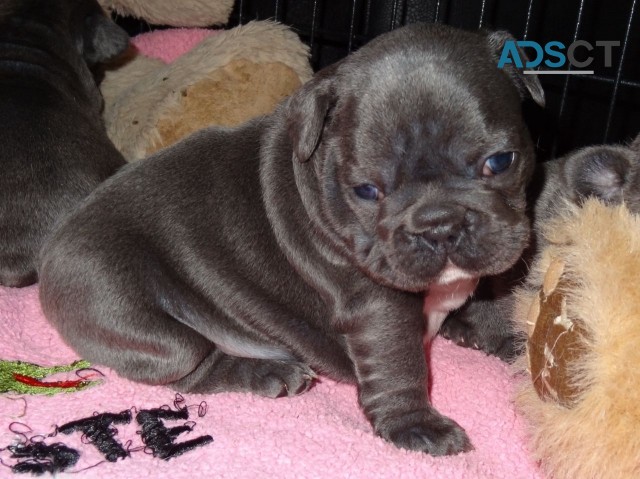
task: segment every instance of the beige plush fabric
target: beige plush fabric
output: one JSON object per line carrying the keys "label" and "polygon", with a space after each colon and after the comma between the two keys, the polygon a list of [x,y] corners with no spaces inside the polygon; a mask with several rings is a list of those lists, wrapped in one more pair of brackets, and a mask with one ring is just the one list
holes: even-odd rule
{"label": "beige plush fabric", "polygon": [[235,126],[257,116],[270,113],[280,101],[301,85],[301,81],[293,69],[280,62],[259,64],[242,59],[230,62],[199,82],[184,88],[181,92],[181,101],[169,108],[160,115],[157,126],[159,137],[158,141],[151,145],[148,154],[173,143],[193,132],[208,126]]}
{"label": "beige plush fabric", "polygon": [[122,62],[106,72],[104,81],[101,83],[100,87],[104,100],[104,104],[103,117],[109,126],[118,118],[120,108],[129,102],[133,101],[131,95],[135,94],[135,85],[144,81],[164,68],[165,64],[160,60],[136,54],[135,48],[131,47],[127,56]]}
{"label": "beige plush fabric", "polygon": [[[105,100],[105,122],[109,137],[129,161],[137,160],[195,130],[208,125],[233,125],[257,115],[270,112],[279,101],[312,76],[308,47],[301,42],[296,34],[286,26],[270,21],[255,21],[207,38],[190,51],[169,65],[154,65],[146,58],[139,56],[124,67],[107,72],[101,87]],[[208,117],[205,102],[212,106]]]}
{"label": "beige plush fabric", "polygon": [[186,1],[164,0],[97,0],[104,8],[122,15],[127,15],[143,19],[151,24],[160,25],[169,25],[177,27],[202,27],[225,24],[227,22],[235,0],[190,0]]}
{"label": "beige plush fabric", "polygon": [[[567,206],[565,213],[545,226],[545,235],[551,243],[533,265],[526,287],[520,288],[514,320],[518,328],[529,335],[533,330],[543,282],[559,283],[565,304],[556,322],[566,324],[568,332],[579,325],[575,343],[580,352],[566,363],[557,359],[570,352],[552,348],[558,338],[549,338],[547,352],[550,368],[564,368],[565,379],[578,394],[569,404],[562,405],[551,397],[541,400],[533,385],[536,378],[527,379],[517,397],[517,405],[529,421],[532,451],[550,477],[557,479],[614,479],[640,477],[640,333],[640,217],[631,214],[624,206],[608,207],[596,200],[589,200],[582,208]],[[530,365],[524,357],[517,366],[526,372]],[[547,274],[559,264],[563,265],[560,274]],[[560,276],[551,281],[549,276]]]}

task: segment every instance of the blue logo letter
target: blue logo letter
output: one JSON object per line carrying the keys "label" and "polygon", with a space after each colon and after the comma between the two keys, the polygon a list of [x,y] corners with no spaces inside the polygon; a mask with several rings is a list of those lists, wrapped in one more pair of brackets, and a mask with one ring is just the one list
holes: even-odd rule
{"label": "blue logo letter", "polygon": [[558,41],[549,41],[545,46],[545,51],[549,56],[559,59],[556,61],[548,60],[550,59],[545,60],[545,66],[552,68],[558,68],[563,66],[566,62],[566,55],[561,51],[565,49],[564,44]]}
{"label": "blue logo letter", "polygon": [[498,68],[502,69],[506,63],[510,63],[509,64],[513,63],[517,68],[523,68],[522,60],[521,60],[517,46],[515,41],[511,40],[506,40],[498,63]]}
{"label": "blue logo letter", "polygon": [[528,68],[535,68],[541,64],[543,59],[543,50],[539,43],[534,41],[518,41],[517,43],[520,47],[524,48],[529,47],[533,48],[535,50],[536,54],[535,58],[531,60],[526,62],[525,67]]}

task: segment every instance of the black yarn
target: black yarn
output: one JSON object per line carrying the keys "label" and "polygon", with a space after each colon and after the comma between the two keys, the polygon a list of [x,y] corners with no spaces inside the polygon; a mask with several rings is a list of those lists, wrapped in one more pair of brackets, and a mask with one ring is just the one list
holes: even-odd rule
{"label": "black yarn", "polygon": [[175,393],[174,403],[173,403],[176,410],[178,410],[183,409],[186,401],[184,397],[179,393]]}
{"label": "black yarn", "polygon": [[76,431],[81,431],[84,437],[100,451],[108,461],[114,462],[121,458],[129,457],[129,453],[114,437],[117,433],[116,429],[112,427],[112,424],[130,424],[132,417],[130,410],[126,410],[119,413],[103,413],[83,419],[70,422],[58,428],[58,431],[64,434],[70,434]]}
{"label": "black yarn", "polygon": [[[166,427],[162,420],[187,420],[189,416],[188,406],[184,406],[185,402],[184,398],[177,394],[174,404],[177,410],[171,410],[168,405],[156,409],[140,410],[136,415],[136,421],[143,428],[140,432],[142,441],[155,457],[167,460],[180,455],[197,447],[213,442],[213,438],[209,434],[175,444],[175,439],[184,432],[191,432],[197,423],[188,420],[182,425],[170,428]],[[36,475],[48,473],[53,474],[64,471],[74,466],[79,460],[80,452],[59,442],[48,446],[44,441],[46,436],[26,436],[32,430],[25,424],[14,422],[8,427],[11,431],[22,436],[24,440],[19,444],[6,447],[18,462],[9,468],[15,473],[30,473]],[[103,455],[107,461],[114,462],[121,458],[129,457],[131,453],[141,449],[131,447],[131,441],[127,441],[124,446],[114,438],[118,431],[113,425],[131,423],[133,408],[119,413],[108,413],[96,414],[90,417],[70,422],[57,428],[55,433],[47,436],[53,436],[59,432],[66,435],[76,432],[82,432],[83,443],[93,444]],[[197,407],[199,417],[203,417],[207,411],[207,404],[203,400]],[[95,467],[98,463],[86,469]],[[19,425],[25,430],[20,430]]]}
{"label": "black yarn", "polygon": [[7,448],[12,454],[11,458],[24,459],[11,466],[11,470],[15,473],[30,473],[34,475],[41,475],[45,473],[53,473],[61,472],[75,465],[79,459],[80,453],[76,450],[61,443],[55,443],[48,446],[42,442],[31,442],[9,446]]}
{"label": "black yarn", "polygon": [[141,437],[142,441],[151,449],[153,456],[167,460],[180,455],[195,448],[212,442],[213,438],[209,435],[202,436],[197,438],[180,443],[173,442],[177,436],[183,432],[192,431],[193,427],[190,425],[179,426],[171,428],[167,428],[162,421],[163,419],[168,420],[188,419],[189,415],[187,408],[180,409],[176,411],[162,408],[147,410],[140,410],[136,417],[136,421],[142,426]]}

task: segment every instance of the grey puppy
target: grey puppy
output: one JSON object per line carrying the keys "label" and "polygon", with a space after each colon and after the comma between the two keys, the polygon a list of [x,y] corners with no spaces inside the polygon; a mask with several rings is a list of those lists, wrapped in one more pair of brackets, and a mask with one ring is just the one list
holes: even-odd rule
{"label": "grey puppy", "polygon": [[562,158],[539,165],[535,173],[530,192],[535,236],[521,263],[508,272],[498,276],[482,279],[475,297],[447,319],[442,326],[440,333],[460,345],[476,348],[497,356],[506,361],[511,361],[519,355],[523,346],[522,339],[514,335],[511,325],[511,316],[516,303],[512,293],[515,287],[522,284],[526,277],[526,266],[546,245],[539,227],[560,212],[569,202],[578,205],[587,197],[595,197],[612,204],[625,203],[632,212],[640,214],[640,134],[630,146],[614,145],[602,145],[587,147],[571,153]]}
{"label": "grey puppy", "polygon": [[123,165],[125,161],[106,136],[101,118],[102,99],[90,70],[96,63],[111,59],[128,47],[128,35],[106,17],[95,0],[11,0],[0,6],[0,164],[2,171],[0,178],[0,285],[20,287],[37,281],[36,262],[42,242],[57,220],[72,208],[101,182]]}
{"label": "grey puppy", "polygon": [[359,402],[378,435],[401,447],[441,455],[469,450],[470,442],[460,426],[431,407],[427,392],[428,371],[423,344],[425,333],[424,292],[429,290],[428,329],[434,334],[447,311],[463,303],[480,276],[503,271],[515,263],[529,239],[524,190],[534,166],[531,140],[521,118],[520,99],[529,94],[541,102],[544,95],[537,80],[496,68],[498,55],[507,33],[469,33],[445,26],[416,24],[385,34],[337,64],[322,71],[278,107],[274,113],[233,129],[208,129],[117,173],[65,222],[46,247],[42,265],[41,298],[45,313],[69,344],[88,360],[111,367],[126,378],[190,392],[248,391],[271,397],[288,396],[307,391],[318,373],[358,384]]}

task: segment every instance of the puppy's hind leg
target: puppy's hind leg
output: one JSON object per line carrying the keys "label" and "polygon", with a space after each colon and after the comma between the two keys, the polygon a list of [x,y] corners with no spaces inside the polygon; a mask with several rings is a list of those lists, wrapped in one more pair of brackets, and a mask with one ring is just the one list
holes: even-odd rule
{"label": "puppy's hind leg", "polygon": [[249,392],[271,398],[301,394],[311,387],[316,376],[310,367],[296,359],[286,348],[262,339],[259,334],[232,327],[226,318],[193,290],[178,282],[168,280],[169,275],[163,275],[166,281],[158,285],[159,294],[164,298],[162,304],[166,313],[208,340],[213,348],[194,369],[170,385],[181,392],[209,393],[226,392]]}
{"label": "puppy's hind leg", "polygon": [[194,371],[180,380],[173,383],[172,387],[179,391],[199,393],[234,392],[249,392],[262,396],[273,398],[297,395],[307,391],[311,387],[316,376],[312,369],[300,362],[250,358],[233,356],[227,354],[216,348],[202,361]]}

